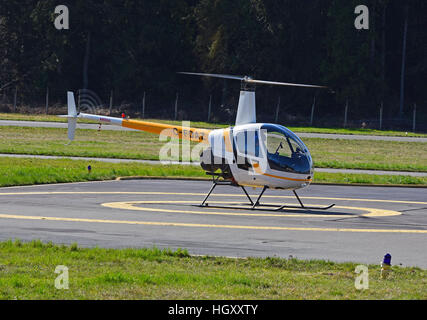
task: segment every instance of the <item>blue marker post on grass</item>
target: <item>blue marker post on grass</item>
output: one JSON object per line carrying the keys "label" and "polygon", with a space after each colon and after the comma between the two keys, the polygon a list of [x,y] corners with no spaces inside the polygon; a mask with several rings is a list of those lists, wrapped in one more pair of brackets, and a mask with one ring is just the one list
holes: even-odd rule
{"label": "blue marker post on grass", "polygon": [[86,168],[88,169],[88,173],[90,174],[92,169],[92,167],[90,165]]}
{"label": "blue marker post on grass", "polygon": [[383,261],[381,264],[381,277],[382,279],[386,279],[388,276],[390,271],[391,265],[391,256],[388,252],[384,257]]}

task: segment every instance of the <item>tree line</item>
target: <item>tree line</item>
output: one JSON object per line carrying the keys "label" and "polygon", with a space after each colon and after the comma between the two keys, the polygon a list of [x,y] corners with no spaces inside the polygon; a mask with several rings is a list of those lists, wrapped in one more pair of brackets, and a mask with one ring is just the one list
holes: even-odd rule
{"label": "tree line", "polygon": [[410,113],[414,102],[420,111],[427,108],[427,54],[427,1],[365,0],[363,4],[369,8],[369,29],[356,29],[354,23],[356,18],[355,9],[361,0],[146,0],[142,1],[134,0],[73,0],[66,4],[69,9],[69,30],[57,30],[54,26],[56,15],[53,9],[63,1],[8,0],[0,2],[0,90],[5,91],[17,87],[22,96],[38,94],[42,97],[47,87],[54,88],[53,94],[84,88],[99,92],[117,91],[116,99],[132,101],[140,99],[143,92],[174,97],[178,89],[182,96],[190,96],[201,101],[212,94],[224,105],[236,103],[236,91],[240,85],[229,81],[187,78],[175,72],[186,71],[248,75],[258,79],[326,85],[334,92],[287,88],[259,88],[259,97],[265,104],[259,104],[258,112],[271,112],[279,95],[283,105],[310,106],[314,96],[328,106],[328,112],[335,114],[348,100],[354,107],[353,112],[360,115],[369,114],[374,106],[385,105],[388,117],[398,117],[403,97],[403,113]]}

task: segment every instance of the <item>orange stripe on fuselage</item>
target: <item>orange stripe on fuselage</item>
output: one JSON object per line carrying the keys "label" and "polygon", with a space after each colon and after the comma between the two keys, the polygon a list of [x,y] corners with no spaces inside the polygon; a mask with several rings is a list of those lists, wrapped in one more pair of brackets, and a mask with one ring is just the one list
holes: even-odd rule
{"label": "orange stripe on fuselage", "polygon": [[211,130],[170,125],[166,124],[157,123],[141,121],[133,120],[126,120],[124,119],[122,123],[123,127],[129,128],[165,136],[174,137],[181,139],[194,141],[195,142],[209,143],[208,141],[208,137]]}
{"label": "orange stripe on fuselage", "polygon": [[253,166],[254,169],[256,173],[270,177],[276,178],[279,179],[292,181],[303,182],[312,182],[312,179],[297,179],[285,177],[273,175],[262,172],[260,168],[258,163],[254,163]]}
{"label": "orange stripe on fuselage", "polygon": [[230,128],[228,128],[224,130],[224,134],[223,136],[224,138],[225,148],[227,152],[233,152],[233,148],[231,144],[230,135]]}

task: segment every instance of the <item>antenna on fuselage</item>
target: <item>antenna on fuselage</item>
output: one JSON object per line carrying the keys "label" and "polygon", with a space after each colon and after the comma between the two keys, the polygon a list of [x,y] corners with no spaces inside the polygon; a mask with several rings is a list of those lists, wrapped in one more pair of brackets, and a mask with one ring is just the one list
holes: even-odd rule
{"label": "antenna on fuselage", "polygon": [[291,86],[297,87],[316,88],[326,89],[326,86],[313,85],[290,83],[259,80],[255,80],[248,76],[239,76],[219,74],[200,73],[184,72],[177,72],[180,74],[210,77],[234,80],[238,80],[241,81],[241,88],[239,101],[236,119],[236,126],[245,124],[256,123],[256,112],[255,93],[255,89],[257,84],[268,85]]}

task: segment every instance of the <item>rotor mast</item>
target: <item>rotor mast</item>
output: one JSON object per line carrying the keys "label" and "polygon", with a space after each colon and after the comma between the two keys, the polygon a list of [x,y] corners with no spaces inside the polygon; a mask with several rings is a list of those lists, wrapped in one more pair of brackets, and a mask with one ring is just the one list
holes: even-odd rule
{"label": "rotor mast", "polygon": [[198,73],[186,72],[177,72],[180,74],[201,76],[228,79],[241,81],[241,88],[239,101],[236,119],[236,125],[242,125],[252,123],[256,123],[256,114],[255,91],[257,84],[270,85],[291,86],[298,87],[315,88],[319,88],[326,89],[327,87],[323,86],[291,83],[276,82],[260,80],[256,80],[248,76],[238,76],[219,74]]}

